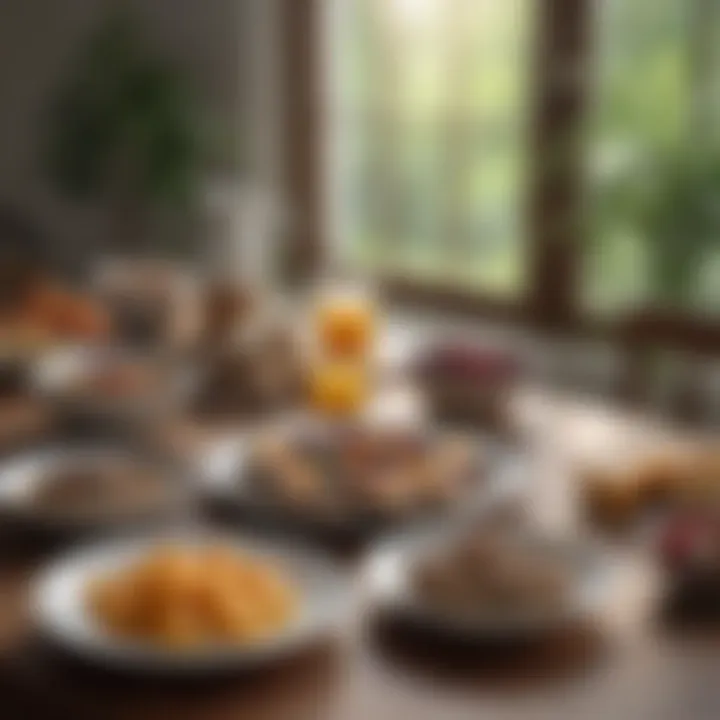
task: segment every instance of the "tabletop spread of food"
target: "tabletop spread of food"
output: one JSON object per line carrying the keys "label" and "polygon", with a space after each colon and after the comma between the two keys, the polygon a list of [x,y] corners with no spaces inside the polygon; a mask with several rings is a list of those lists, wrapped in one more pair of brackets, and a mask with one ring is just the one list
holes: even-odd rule
{"label": "tabletop spread of food", "polygon": [[[266,309],[267,297],[247,289],[209,283],[199,298],[197,334],[181,348],[130,345],[117,327],[111,305],[45,281],[26,293],[19,308],[0,317],[0,346],[47,344],[42,352],[22,357],[29,374],[59,346],[93,362],[77,362],[62,391],[29,383],[24,390],[60,417],[69,395],[102,405],[106,413],[121,413],[121,404],[155,401],[176,370],[188,371],[197,381],[173,401],[170,420],[211,428],[219,417],[236,450],[223,495],[201,471],[213,440],[200,447],[163,449],[167,463],[149,462],[146,453],[156,436],[135,416],[80,438],[52,437],[60,454],[46,455],[45,440],[0,464],[0,506],[32,532],[48,532],[48,516],[65,520],[59,545],[76,529],[87,542],[41,568],[35,587],[37,628],[90,661],[138,670],[152,666],[168,670],[212,667],[247,666],[263,658],[284,656],[336,631],[358,588],[352,566],[337,567],[325,557],[335,550],[331,538],[290,532],[293,519],[332,524],[365,523],[374,529],[357,544],[363,561],[382,570],[362,585],[368,611],[410,612],[402,603],[385,601],[381,558],[395,557],[395,572],[404,574],[415,605],[450,629],[466,622],[469,632],[523,634],[527,617],[536,617],[535,632],[580,612],[589,620],[602,612],[601,600],[581,607],[579,598],[592,570],[579,546],[610,531],[633,529],[651,518],[661,529],[649,555],[674,581],[700,575],[720,589],[720,457],[716,443],[691,443],[678,450],[661,447],[603,468],[589,464],[579,472],[577,502],[586,521],[581,535],[550,540],[528,512],[520,523],[500,528],[490,522],[506,480],[501,469],[508,458],[520,461],[523,482],[502,496],[514,506],[524,507],[534,478],[531,464],[521,462],[534,452],[516,433],[504,434],[513,421],[510,401],[522,378],[522,365],[512,353],[468,340],[429,341],[399,372],[420,401],[407,424],[373,421],[371,403],[395,382],[378,360],[384,319],[378,299],[361,293],[325,294],[291,312]],[[150,533],[133,536],[143,549],[126,554],[125,539],[105,533],[144,514],[163,507],[175,522],[173,534],[157,524]],[[240,512],[214,513],[216,503]],[[101,454],[108,443],[124,452]],[[84,433],[88,428],[62,428],[62,432]],[[627,543],[644,542],[628,532]],[[427,524],[404,522],[421,516]],[[183,502],[169,503],[175,493]]]}

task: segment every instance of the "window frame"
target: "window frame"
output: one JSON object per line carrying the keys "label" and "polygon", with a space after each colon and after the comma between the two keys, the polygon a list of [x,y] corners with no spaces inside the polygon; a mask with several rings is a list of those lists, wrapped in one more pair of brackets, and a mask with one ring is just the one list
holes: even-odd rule
{"label": "window frame", "polygon": [[[486,293],[388,276],[377,277],[378,283],[391,299],[455,313],[517,323],[547,333],[607,339],[629,345],[666,345],[706,355],[720,354],[720,323],[712,317],[705,318],[681,312],[653,310],[610,318],[592,316],[583,310],[580,292],[583,259],[581,242],[586,176],[583,130],[589,106],[591,86],[584,78],[592,77],[593,49],[592,40],[593,0],[537,0],[539,6],[534,49],[535,60],[530,105],[530,175],[526,200],[526,215],[529,256],[528,286],[520,296],[510,299]],[[323,89],[324,0],[282,0],[284,87],[285,196],[290,208],[293,230],[286,255],[295,277],[311,279],[328,253],[325,199],[324,113],[327,107]]]}

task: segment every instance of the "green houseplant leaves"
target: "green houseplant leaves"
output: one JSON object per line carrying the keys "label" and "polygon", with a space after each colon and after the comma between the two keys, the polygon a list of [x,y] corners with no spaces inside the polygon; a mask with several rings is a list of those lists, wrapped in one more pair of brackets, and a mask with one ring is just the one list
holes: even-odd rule
{"label": "green houseplant leaves", "polygon": [[177,72],[152,52],[129,17],[116,15],[103,24],[90,39],[68,79],[60,89],[49,114],[49,125],[44,154],[44,163],[51,181],[63,194],[79,200],[100,200],[115,208],[115,216],[135,234],[141,230],[142,219],[153,207],[181,207],[193,198],[199,172],[200,138],[193,100]]}

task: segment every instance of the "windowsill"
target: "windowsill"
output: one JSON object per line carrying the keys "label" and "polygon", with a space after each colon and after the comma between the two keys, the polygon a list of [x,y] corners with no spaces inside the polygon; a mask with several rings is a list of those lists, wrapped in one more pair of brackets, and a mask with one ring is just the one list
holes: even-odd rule
{"label": "windowsill", "polygon": [[[382,367],[397,368],[406,374],[409,360],[428,343],[439,339],[475,343],[505,350],[520,358],[525,380],[531,388],[577,402],[616,408],[622,406],[636,414],[671,426],[676,424],[655,388],[652,402],[639,406],[623,393],[627,383],[628,357],[623,347],[607,339],[580,335],[549,336],[518,324],[476,315],[471,318],[457,313],[390,302],[388,322],[380,357]],[[715,428],[720,420],[720,369],[712,359],[691,356],[687,358],[691,364],[693,375],[701,384],[704,402],[703,417],[692,424],[700,427]]]}
{"label": "windowsill", "polygon": [[573,337],[601,340],[623,347],[631,348],[641,344],[673,347],[679,350],[711,357],[720,355],[720,321],[664,311],[635,312],[627,316],[602,317],[589,314],[561,319],[548,320],[540,315],[536,304],[522,298],[515,300],[468,292],[456,288],[386,277],[377,281],[392,302],[401,307],[419,307],[442,312],[450,316],[467,317],[489,321],[509,323],[520,328],[554,336]]}

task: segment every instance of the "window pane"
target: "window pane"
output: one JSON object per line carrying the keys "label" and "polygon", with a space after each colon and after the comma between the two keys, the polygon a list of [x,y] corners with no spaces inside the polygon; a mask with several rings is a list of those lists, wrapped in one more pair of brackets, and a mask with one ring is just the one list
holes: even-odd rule
{"label": "window pane", "polygon": [[521,209],[525,171],[526,72],[532,0],[345,0],[333,23],[335,149],[331,171],[334,180],[336,231],[350,261],[376,271],[399,272],[406,276],[511,294],[522,286],[525,259]]}
{"label": "window pane", "polygon": [[591,128],[592,217],[586,300],[595,311],[613,311],[648,302],[660,306],[704,312],[720,312],[720,215],[714,208],[720,197],[720,155],[718,151],[720,60],[720,3],[691,0],[601,0],[597,4],[597,85]]}

